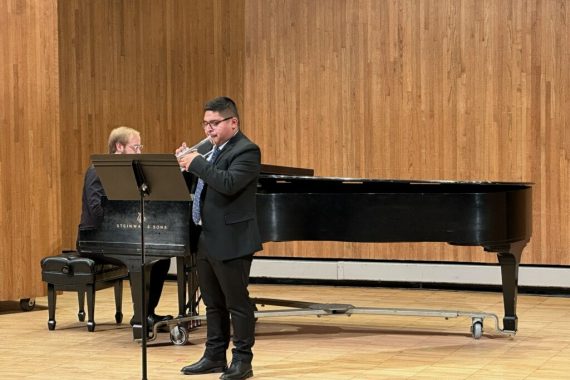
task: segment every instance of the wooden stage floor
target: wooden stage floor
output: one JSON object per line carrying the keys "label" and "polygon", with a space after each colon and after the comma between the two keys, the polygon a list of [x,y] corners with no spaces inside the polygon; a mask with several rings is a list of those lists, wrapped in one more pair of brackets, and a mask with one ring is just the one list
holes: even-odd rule
{"label": "wooden stage floor", "polygon": [[[519,330],[515,338],[495,333],[493,319],[486,319],[484,335],[476,341],[470,334],[471,318],[451,318],[365,315],[316,317],[308,316],[260,318],[257,324],[254,364],[255,379],[538,379],[557,379],[570,378],[570,297],[519,295],[518,304]],[[47,297],[36,298],[36,308],[30,312],[21,312],[17,302],[0,302],[0,379],[141,379],[141,346],[133,341],[129,321],[132,312],[129,284],[125,282],[123,306],[125,319],[121,325],[114,324],[114,302],[112,288],[97,292],[95,317],[96,331],[89,334],[84,323],[78,322],[76,294],[68,291],[58,296],[56,316],[57,326],[54,331],[47,331]],[[498,292],[368,288],[321,286],[267,285],[250,285],[251,296],[394,308],[421,308],[489,312],[498,314],[502,321],[502,295]],[[204,348],[205,325],[191,333],[189,344],[182,346],[172,345],[166,332],[148,346],[148,379],[181,379],[180,368],[200,358]],[[158,310],[159,314],[176,313],[176,282],[168,281]],[[218,379],[219,374],[187,377],[196,380]]]}

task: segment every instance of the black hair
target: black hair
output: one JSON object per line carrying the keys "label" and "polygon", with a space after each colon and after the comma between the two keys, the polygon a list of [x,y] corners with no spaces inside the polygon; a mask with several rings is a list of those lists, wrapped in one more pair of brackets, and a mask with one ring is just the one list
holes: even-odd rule
{"label": "black hair", "polygon": [[218,112],[221,116],[225,117],[234,117],[239,120],[239,116],[236,104],[232,99],[228,97],[222,96],[223,97],[218,97],[211,100],[205,103],[203,109],[204,112],[209,111]]}

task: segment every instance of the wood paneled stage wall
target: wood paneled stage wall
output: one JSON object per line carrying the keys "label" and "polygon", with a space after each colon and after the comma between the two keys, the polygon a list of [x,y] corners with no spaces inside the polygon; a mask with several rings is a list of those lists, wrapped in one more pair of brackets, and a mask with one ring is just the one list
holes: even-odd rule
{"label": "wood paneled stage wall", "polygon": [[44,294],[44,287],[41,280],[40,257],[57,254],[61,248],[61,199],[58,54],[57,27],[57,0],[27,1],[14,1],[0,0],[0,235],[0,300],[28,298]]}
{"label": "wood paneled stage wall", "polygon": [[107,140],[110,130],[119,125],[127,125],[141,131],[145,153],[173,152],[183,140],[192,145],[205,137],[201,126],[203,101],[220,94],[227,94],[243,105],[243,34],[244,6],[242,1],[228,0],[204,1],[77,1],[60,1],[59,15],[60,35],[60,64],[62,80],[61,118],[62,140],[63,183],[62,196],[69,202],[64,211],[63,237],[65,246],[74,248],[81,207],[81,190],[84,173],[92,153],[107,153]]}
{"label": "wood paneled stage wall", "polygon": [[[141,130],[146,153],[171,152],[183,139],[191,143],[201,139],[201,104],[210,97],[223,94],[236,98],[241,111],[244,132],[261,145],[264,163],[314,168],[317,176],[534,182],[533,237],[523,256],[523,264],[570,265],[570,170],[570,55],[570,8],[564,0],[458,1],[239,0],[183,1],[59,1],[56,15],[54,2],[2,0],[1,41],[10,47],[2,50],[2,107],[9,107],[2,115],[1,200],[0,274],[3,287],[12,285],[3,273],[19,266],[36,266],[38,260],[15,259],[30,249],[38,258],[73,246],[79,217],[82,179],[90,154],[105,152],[108,132],[121,123]],[[456,248],[441,244],[266,243],[263,256],[495,262],[496,258],[477,248]],[[31,148],[42,150],[40,167],[33,159]],[[20,10],[28,15],[23,24],[19,18]],[[59,71],[49,65],[59,58]],[[14,161],[22,156],[24,169]],[[41,2],[41,13],[31,10]]]}
{"label": "wood paneled stage wall", "polygon": [[[566,1],[442,1],[310,1],[246,1],[245,91],[246,113],[254,139],[262,145],[265,162],[315,168],[316,175],[379,178],[508,181],[534,182],[533,227],[532,241],[523,254],[523,263],[570,265],[570,54],[570,3]],[[497,261],[494,255],[485,254],[481,249],[432,244],[388,244],[382,245],[293,243],[295,256],[374,258],[409,260]],[[267,252],[273,255],[290,255],[290,246],[266,245]]]}

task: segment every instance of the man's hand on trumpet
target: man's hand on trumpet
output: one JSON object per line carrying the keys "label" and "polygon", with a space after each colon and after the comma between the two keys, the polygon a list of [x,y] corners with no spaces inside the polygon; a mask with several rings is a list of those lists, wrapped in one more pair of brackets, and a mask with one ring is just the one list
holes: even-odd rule
{"label": "man's hand on trumpet", "polygon": [[180,147],[176,149],[175,154],[178,160],[179,164],[181,168],[187,171],[193,159],[198,156],[202,156],[196,151],[192,151],[184,152],[188,150],[190,150],[189,149],[184,141]]}

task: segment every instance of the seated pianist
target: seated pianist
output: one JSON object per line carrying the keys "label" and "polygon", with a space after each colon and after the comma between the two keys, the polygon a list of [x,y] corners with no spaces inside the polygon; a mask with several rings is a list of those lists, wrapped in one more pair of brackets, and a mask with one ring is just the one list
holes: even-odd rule
{"label": "seated pianist", "polygon": [[[94,168],[92,164],[87,170],[85,174],[82,196],[82,210],[79,231],[94,230],[100,226],[103,220],[104,216],[103,208],[107,199],[99,177],[98,177]],[[148,328],[151,329],[154,324],[158,322],[172,319],[171,315],[160,316],[154,312],[159,302],[165,280],[167,276],[170,265],[170,259],[164,259],[153,263],[150,272],[150,289],[148,298],[147,313]],[[109,154],[137,154],[141,153],[142,149],[140,133],[136,130],[125,126],[121,126],[111,131],[108,141]],[[101,262],[105,262],[117,265],[124,265],[119,261],[100,254],[81,252],[78,246],[79,255],[91,258]],[[131,319],[132,326],[134,319]]]}

